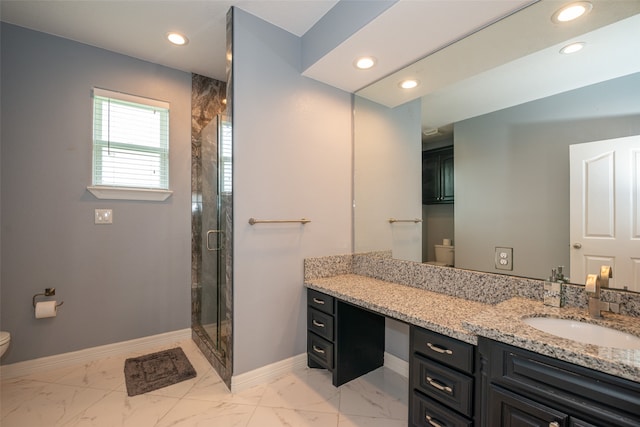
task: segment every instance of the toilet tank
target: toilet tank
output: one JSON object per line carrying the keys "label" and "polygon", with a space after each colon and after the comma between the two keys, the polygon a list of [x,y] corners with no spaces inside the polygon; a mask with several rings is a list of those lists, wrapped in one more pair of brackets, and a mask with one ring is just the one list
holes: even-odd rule
{"label": "toilet tank", "polygon": [[446,264],[444,265],[454,266],[454,246],[435,245],[435,254],[436,262]]}

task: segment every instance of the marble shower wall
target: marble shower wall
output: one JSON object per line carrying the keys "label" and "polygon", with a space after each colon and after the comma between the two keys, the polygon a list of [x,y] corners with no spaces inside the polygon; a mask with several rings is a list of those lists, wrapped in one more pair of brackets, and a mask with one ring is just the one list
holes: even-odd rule
{"label": "marble shower wall", "polygon": [[214,120],[218,114],[222,113],[227,109],[223,101],[226,97],[226,83],[192,73],[192,100],[191,129],[191,143],[192,159],[191,163],[192,171],[191,176],[192,198],[192,257],[191,280],[192,288],[196,287],[200,280],[199,273],[202,259],[201,246],[200,240],[194,242],[194,236],[199,236],[199,231],[201,227],[202,181],[201,159],[202,151],[202,130]]}

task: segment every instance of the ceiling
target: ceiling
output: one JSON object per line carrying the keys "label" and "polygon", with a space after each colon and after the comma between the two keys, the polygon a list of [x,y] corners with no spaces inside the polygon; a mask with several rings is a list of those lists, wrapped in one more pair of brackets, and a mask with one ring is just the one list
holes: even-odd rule
{"label": "ceiling", "polygon": [[[581,24],[565,26],[551,25],[550,13],[571,0],[386,0],[337,1],[328,0],[1,0],[0,17],[2,21],[66,38],[184,71],[226,80],[226,13],[234,5],[299,37],[321,28],[326,32],[315,32],[321,41],[331,40],[332,45],[301,72],[306,76],[392,107],[417,98],[422,98],[423,128],[435,128],[466,118],[566,90],[568,82],[575,87],[614,77],[610,72],[598,75],[602,67],[593,67],[594,62],[604,63],[606,71],[615,70],[622,75],[640,71],[640,0],[590,0],[595,8]],[[603,59],[595,61],[596,49],[575,63],[569,72],[558,66],[557,44],[588,32]],[[632,17],[625,29],[614,34],[625,49],[608,50],[603,48],[608,25],[628,16]],[[355,57],[363,54],[376,56],[377,64],[371,71],[356,70],[353,64]],[[168,31],[180,31],[189,38],[189,44],[181,47],[171,45],[164,39]],[[397,83],[406,76],[417,78],[423,83],[417,90],[401,93]],[[378,12],[364,20],[365,9],[375,3]],[[508,79],[517,86],[501,84]]]}
{"label": "ceiling", "polygon": [[[462,120],[589,85],[631,74],[640,72],[640,0],[591,0],[593,10],[583,18],[567,24],[556,24],[549,19],[559,7],[568,2],[544,0],[527,7],[521,11],[387,76],[358,92],[359,95],[390,107],[395,107],[417,98],[421,98],[423,130],[430,131]],[[585,48],[577,54],[563,55],[559,52],[568,42],[585,42]],[[399,82],[409,78],[416,79],[421,82],[420,86],[410,91],[399,89]]]}
{"label": "ceiling", "polygon": [[[230,6],[236,6],[298,36],[302,36],[337,4],[337,0],[56,0],[1,0],[0,5],[0,17],[2,21],[73,40],[181,70],[225,80],[226,15]],[[353,92],[418,59],[520,8],[534,0],[385,0],[386,9],[365,25],[353,28],[324,55],[304,71],[305,75],[349,92]],[[364,72],[355,69],[352,65],[355,55],[362,53],[374,55],[379,59],[377,68]],[[168,31],[180,31],[190,39],[188,45],[181,47],[172,46],[164,39]],[[374,3],[380,4],[380,0],[360,0],[349,5],[356,13]]]}
{"label": "ceiling", "polygon": [[[0,19],[5,22],[69,39],[188,72],[192,72],[226,81],[226,14],[231,6],[236,6],[294,34],[300,36],[310,28],[330,9],[338,0],[105,0],[1,0],[0,5]],[[189,38],[189,43],[182,47],[170,45],[165,38],[166,33],[171,31],[181,32]]]}

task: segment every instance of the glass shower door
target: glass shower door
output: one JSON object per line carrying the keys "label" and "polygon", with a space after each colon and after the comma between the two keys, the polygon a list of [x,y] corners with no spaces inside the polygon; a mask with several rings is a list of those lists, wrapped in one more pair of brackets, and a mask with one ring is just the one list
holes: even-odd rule
{"label": "glass shower door", "polygon": [[232,199],[231,174],[231,134],[230,125],[223,115],[219,115],[202,129],[200,141],[200,200],[198,204],[200,209],[198,233],[194,233],[193,239],[199,239],[199,250],[201,257],[197,270],[198,284],[197,301],[193,327],[201,348],[223,379],[231,376],[231,306],[231,277],[230,273],[231,257],[231,203]]}

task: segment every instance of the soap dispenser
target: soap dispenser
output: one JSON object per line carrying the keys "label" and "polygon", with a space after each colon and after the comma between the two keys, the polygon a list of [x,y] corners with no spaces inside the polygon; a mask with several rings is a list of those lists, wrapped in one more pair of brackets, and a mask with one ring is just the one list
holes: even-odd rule
{"label": "soap dispenser", "polygon": [[564,302],[564,284],[568,282],[568,278],[565,277],[563,273],[564,266],[558,266],[557,269],[552,269],[550,279],[544,282],[543,301],[545,305],[555,307],[561,307]]}

